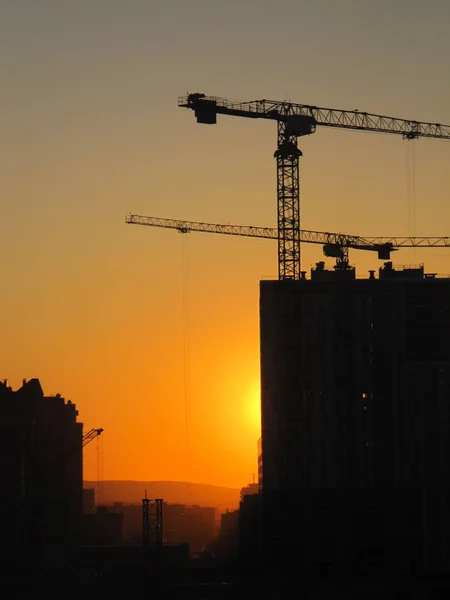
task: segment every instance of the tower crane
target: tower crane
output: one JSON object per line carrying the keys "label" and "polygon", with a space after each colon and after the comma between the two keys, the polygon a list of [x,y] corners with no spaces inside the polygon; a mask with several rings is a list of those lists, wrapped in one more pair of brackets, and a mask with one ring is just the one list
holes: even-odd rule
{"label": "tower crane", "polygon": [[[366,238],[359,236],[341,233],[323,232],[308,230],[299,230],[299,240],[305,243],[322,244],[325,256],[337,258],[336,269],[348,269],[348,249],[354,249],[365,250],[377,252],[379,259],[388,260],[391,252],[408,247],[450,247],[450,237],[372,237]],[[203,232],[237,236],[271,239],[278,239],[278,228],[222,224],[218,224],[162,218],[130,214],[125,217],[125,223],[156,227],[174,229],[180,233]]]}
{"label": "tower crane", "polygon": [[450,139],[450,126],[437,123],[413,121],[352,110],[340,110],[295,103],[288,101],[258,100],[243,102],[212,96],[207,96],[203,93],[193,93],[178,98],[178,106],[193,110],[198,123],[216,124],[218,114],[257,119],[275,120],[277,124],[277,148],[274,154],[277,165],[277,211],[278,279],[299,279],[301,270],[300,253],[301,232],[300,225],[299,160],[302,153],[298,146],[298,137],[313,134],[318,126],[361,131],[396,134],[407,140],[414,140],[419,138]]}

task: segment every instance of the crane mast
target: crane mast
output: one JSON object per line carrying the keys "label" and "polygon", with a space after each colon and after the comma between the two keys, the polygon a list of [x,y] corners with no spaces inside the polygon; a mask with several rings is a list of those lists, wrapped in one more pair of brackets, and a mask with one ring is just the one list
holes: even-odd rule
{"label": "crane mast", "polygon": [[193,110],[198,123],[213,124],[217,123],[217,114],[221,114],[241,117],[277,120],[277,148],[274,154],[277,165],[277,229],[278,251],[278,278],[282,280],[287,279],[299,279],[301,274],[301,261],[299,158],[303,155],[298,146],[298,137],[313,134],[318,126],[401,135],[403,139],[412,140],[422,137],[429,138],[450,139],[450,126],[437,123],[415,121],[357,111],[339,110],[283,101],[261,100],[246,102],[234,101],[201,93],[196,93],[178,98],[178,106]]}
{"label": "crane mast", "polygon": [[[274,154],[277,165],[277,212],[278,234],[278,251],[279,279],[299,279],[301,266],[300,243],[300,199],[299,176],[299,159],[302,154],[297,144],[297,135],[290,133],[288,126],[289,121],[278,120],[278,136],[277,149]],[[284,107],[288,113],[290,107]]]}

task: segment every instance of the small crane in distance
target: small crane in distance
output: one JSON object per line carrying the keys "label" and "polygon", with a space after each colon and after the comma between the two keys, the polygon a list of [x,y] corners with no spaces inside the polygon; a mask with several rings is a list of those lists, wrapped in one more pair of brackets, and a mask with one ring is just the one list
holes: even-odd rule
{"label": "small crane in distance", "polygon": [[419,138],[450,139],[450,126],[437,123],[415,121],[363,112],[356,110],[341,110],[294,103],[288,101],[258,100],[242,102],[214,96],[207,96],[203,93],[193,93],[178,98],[178,106],[194,111],[198,123],[216,124],[218,114],[255,119],[275,120],[277,124],[277,148],[274,154],[277,165],[277,208],[278,276],[279,280],[290,279],[299,279],[301,274],[300,247],[300,213],[299,158],[303,155],[298,146],[298,138],[315,132],[318,126],[351,130],[401,135],[404,140],[415,140]]}
{"label": "small crane in distance", "polygon": [[83,435],[82,442],[82,448],[98,436],[102,434],[104,430],[103,428],[92,428],[92,429],[87,432],[87,433]]}

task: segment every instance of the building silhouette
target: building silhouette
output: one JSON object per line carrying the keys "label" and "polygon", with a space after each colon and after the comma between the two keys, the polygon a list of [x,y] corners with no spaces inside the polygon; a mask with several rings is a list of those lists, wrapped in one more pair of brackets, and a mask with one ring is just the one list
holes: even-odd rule
{"label": "building silhouette", "polygon": [[365,279],[357,279],[354,268],[326,270],[323,262],[311,270],[311,279],[260,282],[261,390],[262,398],[262,539],[264,560],[272,564],[299,563],[311,568],[344,570],[445,571],[449,569],[450,501],[449,487],[450,447],[450,279],[424,273],[423,267],[397,269],[389,262]]}
{"label": "building silhouette", "polygon": [[74,404],[60,396],[45,396],[38,379],[23,380],[22,388],[15,391],[4,381],[0,383],[0,498],[2,530],[1,541],[1,566],[4,571],[18,570],[25,573],[50,567],[56,568],[68,551],[77,545],[82,513],[82,423],[77,422],[78,413]]}
{"label": "building silhouette", "polygon": [[239,508],[231,511],[227,509],[220,517],[220,525],[215,543],[211,546],[214,554],[219,560],[239,564],[240,569],[254,568],[259,566],[261,558],[261,541],[260,536],[261,532],[260,511],[260,492],[258,483],[250,483],[246,486],[241,488]]}

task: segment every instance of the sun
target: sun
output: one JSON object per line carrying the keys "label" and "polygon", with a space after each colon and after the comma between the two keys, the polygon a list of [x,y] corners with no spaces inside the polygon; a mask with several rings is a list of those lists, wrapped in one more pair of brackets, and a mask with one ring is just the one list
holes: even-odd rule
{"label": "sun", "polygon": [[259,432],[261,428],[261,415],[260,384],[259,379],[250,383],[246,387],[243,397],[245,413],[245,417],[249,427],[258,431]]}

